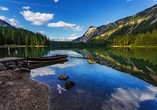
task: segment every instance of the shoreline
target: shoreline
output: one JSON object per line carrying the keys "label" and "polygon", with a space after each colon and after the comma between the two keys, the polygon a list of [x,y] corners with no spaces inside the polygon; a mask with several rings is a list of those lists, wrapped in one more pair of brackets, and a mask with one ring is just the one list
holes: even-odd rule
{"label": "shoreline", "polygon": [[136,47],[141,48],[153,48],[157,47],[157,46],[132,46],[134,45],[130,46],[132,45],[126,46],[121,46],[117,45],[113,45],[109,47],[123,47],[132,48]]}
{"label": "shoreline", "polygon": [[50,88],[46,85],[39,82],[35,81],[31,79],[30,71],[26,70],[13,70],[7,69],[9,70],[0,71],[0,100],[1,104],[0,106],[0,110],[16,109],[17,110],[29,110],[27,109],[36,110],[48,110],[49,108],[49,104]]}

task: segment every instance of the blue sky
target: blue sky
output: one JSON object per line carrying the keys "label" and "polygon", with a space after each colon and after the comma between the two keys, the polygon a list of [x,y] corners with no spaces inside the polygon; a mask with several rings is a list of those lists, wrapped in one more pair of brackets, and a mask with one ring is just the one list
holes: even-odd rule
{"label": "blue sky", "polygon": [[0,0],[0,19],[4,20],[10,23],[11,25],[24,28],[33,32],[39,32],[54,40],[72,40],[83,35],[87,30],[90,26],[96,26],[98,27],[115,21],[128,16],[133,15],[150,7],[156,4],[157,4],[157,0]]}

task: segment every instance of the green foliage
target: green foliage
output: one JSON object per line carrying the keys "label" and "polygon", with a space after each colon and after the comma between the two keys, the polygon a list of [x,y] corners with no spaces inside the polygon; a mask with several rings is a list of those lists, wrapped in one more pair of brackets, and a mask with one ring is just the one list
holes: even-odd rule
{"label": "green foliage", "polygon": [[0,45],[4,45],[4,37],[1,31],[0,33]]}
{"label": "green foliage", "polygon": [[89,46],[106,46],[109,42],[106,40],[101,39],[97,40],[96,39],[93,39],[89,40],[86,44]]}
{"label": "green foliage", "polygon": [[[26,45],[26,46],[30,45],[34,46],[35,45],[48,45],[50,41],[46,36],[39,33],[34,33],[25,29],[12,27],[4,27],[0,26],[0,33],[2,33],[2,35],[0,37],[2,38],[4,38],[4,44],[1,45],[7,44],[8,45],[14,44],[17,45]],[[3,37],[2,36],[3,34]]]}
{"label": "green foliage", "polygon": [[147,46],[151,45],[156,46],[157,44],[157,29],[153,29],[153,31],[151,32],[147,31],[144,35],[144,33],[133,34],[135,35],[132,34],[123,36],[118,36],[114,39],[112,41],[112,45],[121,45],[119,46],[123,45],[125,46],[134,44],[135,45],[139,45],[143,46],[141,45]]}
{"label": "green foliage", "polygon": [[53,47],[63,47],[61,48],[70,47],[77,47],[81,48],[86,46],[87,45],[83,42],[78,42],[77,44],[77,42],[63,41],[50,41],[50,45]]}

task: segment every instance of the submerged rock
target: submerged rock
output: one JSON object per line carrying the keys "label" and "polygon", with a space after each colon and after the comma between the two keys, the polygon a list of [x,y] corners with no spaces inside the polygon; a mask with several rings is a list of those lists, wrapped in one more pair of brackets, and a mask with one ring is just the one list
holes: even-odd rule
{"label": "submerged rock", "polygon": [[60,78],[58,79],[62,80],[66,80],[70,77],[66,75],[62,75],[58,77]]}
{"label": "submerged rock", "polygon": [[73,88],[71,87],[75,86],[75,83],[71,81],[67,81],[65,84],[67,90]]}

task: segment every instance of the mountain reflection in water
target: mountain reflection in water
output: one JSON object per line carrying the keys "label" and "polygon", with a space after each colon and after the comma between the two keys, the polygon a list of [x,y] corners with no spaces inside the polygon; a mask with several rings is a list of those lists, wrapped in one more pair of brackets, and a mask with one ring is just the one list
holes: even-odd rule
{"label": "mountain reflection in water", "polygon": [[[157,53],[156,49],[151,50],[151,49],[144,49],[136,48],[136,51],[133,49],[129,51],[127,49],[129,48],[116,48],[112,50],[94,49],[89,49],[89,51],[85,50],[87,49],[79,50],[75,50],[78,52],[82,54],[83,54],[83,56],[95,58],[99,59],[99,57],[103,58],[105,60],[100,60],[88,59],[87,61],[90,63],[99,63],[99,64],[108,66],[123,72],[128,73],[145,81],[155,86],[157,86],[157,59],[156,57]],[[138,54],[142,55],[140,56],[140,58]],[[146,56],[145,54],[146,51]],[[150,52],[148,51],[150,50]],[[150,54],[152,55],[149,55]],[[145,56],[142,56],[143,55]],[[149,56],[151,57],[148,57]]]}
{"label": "mountain reflection in water", "polygon": [[[49,86],[51,91],[50,100],[50,109],[57,110],[61,109],[66,110],[117,110],[144,110],[142,109],[151,110],[155,110],[157,107],[157,86],[157,75],[156,70],[157,72],[157,67],[156,58],[149,57],[148,53],[153,54],[152,56],[157,55],[156,53],[152,53],[147,50],[140,50],[134,51],[136,50],[118,49],[83,49],[81,50],[77,49],[72,50],[51,50],[47,56],[58,54],[67,54],[70,56],[89,57],[98,59],[103,58],[104,60],[87,59],[71,58],[69,56],[68,61],[63,63],[59,63],[47,65],[47,66],[35,69],[35,68],[31,70],[32,79],[44,83]],[[65,90],[65,84],[67,81],[71,81],[75,82],[75,86],[69,90]],[[65,81],[59,80],[58,77],[64,73],[70,77]],[[146,57],[142,52],[148,52]],[[139,57],[136,52],[142,56]],[[148,59],[151,58],[151,60]]]}

